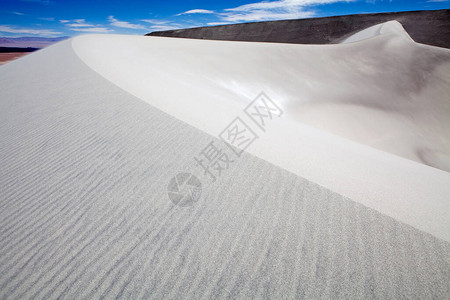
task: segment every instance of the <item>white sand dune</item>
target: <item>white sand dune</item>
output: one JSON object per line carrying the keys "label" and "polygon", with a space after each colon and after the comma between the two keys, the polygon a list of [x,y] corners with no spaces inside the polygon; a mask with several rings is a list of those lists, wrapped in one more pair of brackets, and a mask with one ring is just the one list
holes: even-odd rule
{"label": "white sand dune", "polygon": [[[376,151],[374,148],[447,171],[450,155],[450,50],[417,44],[412,41],[399,23],[394,21],[372,27],[356,34],[354,40],[364,40],[359,43],[319,46],[158,38],[89,35],[73,39],[74,52],[91,68],[118,86],[159,109],[215,137],[262,90],[282,105],[286,115],[267,133],[248,152],[361,203],[435,235],[450,241],[450,174]],[[358,143],[353,143],[328,134],[335,134]]]}
{"label": "white sand dune", "polygon": [[382,35],[387,35],[391,34],[397,37],[401,37],[402,36],[406,39],[413,41],[408,34],[404,29],[400,23],[396,21],[390,21],[384,23],[378,24],[356,33],[342,41],[341,44],[356,42],[364,40]]}
{"label": "white sand dune", "polygon": [[[344,44],[319,46],[194,40],[167,38],[106,35],[84,35],[52,46],[0,67],[0,299],[72,298],[187,299],[216,298],[432,298],[445,299],[450,293],[450,178],[448,158],[450,154],[450,50],[417,44],[393,21],[349,37]],[[193,158],[214,138],[262,91],[280,104],[285,113],[214,183],[203,180],[202,198],[191,207],[177,207],[167,198],[167,183],[179,172],[201,173]]]}

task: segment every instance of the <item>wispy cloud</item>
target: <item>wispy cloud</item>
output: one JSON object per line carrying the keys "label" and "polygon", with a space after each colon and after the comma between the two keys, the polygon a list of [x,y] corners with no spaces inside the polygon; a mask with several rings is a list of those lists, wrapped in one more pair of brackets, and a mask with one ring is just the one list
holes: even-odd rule
{"label": "wispy cloud", "polygon": [[105,27],[89,27],[85,28],[73,28],[70,30],[81,32],[99,33],[109,33],[113,31],[112,29],[109,29]]}
{"label": "wispy cloud", "polygon": [[211,10],[201,9],[194,9],[190,10],[180,13],[175,16],[178,16],[188,14],[214,14],[215,12]]}
{"label": "wispy cloud", "polygon": [[66,20],[62,20],[59,22],[66,23],[66,26],[73,28],[88,27],[92,27],[97,26],[92,24],[86,23],[85,19],[77,19],[70,21]]}
{"label": "wispy cloud", "polygon": [[184,28],[184,26],[168,25],[154,25],[156,26],[151,26],[150,31],[159,31],[174,30]]}
{"label": "wispy cloud", "polygon": [[233,12],[225,13],[221,14],[221,19],[225,21],[233,23],[236,22],[261,21],[273,20],[296,19],[312,17],[317,14],[313,11],[304,11],[300,9],[298,10],[287,11],[283,10],[258,10],[243,12]]}
{"label": "wispy cloud", "polygon": [[233,8],[225,9],[223,13],[219,14],[222,20],[231,22],[248,21],[259,21],[285,19],[293,19],[311,17],[316,15],[316,12],[310,6],[314,6],[342,2],[351,2],[356,0],[278,0],[276,1],[266,1],[247,4]]}
{"label": "wispy cloud", "polygon": [[166,20],[150,19],[143,19],[140,21],[152,24],[159,25],[170,23],[171,21]]}
{"label": "wispy cloud", "polygon": [[59,20],[59,22],[64,24],[69,30],[74,31],[80,32],[101,33],[108,33],[114,31],[102,25],[87,23],[85,19],[75,19],[73,20]]}
{"label": "wispy cloud", "polygon": [[175,23],[169,20],[149,19],[142,19],[141,21],[151,24],[149,28],[147,29],[150,31],[159,31],[172,30],[184,28],[189,27],[178,23]]}
{"label": "wispy cloud", "polygon": [[[353,2],[358,0],[277,0],[273,1],[264,1],[247,4],[232,8],[228,8],[218,12],[216,12],[204,9],[196,9],[177,14],[177,16],[193,13],[207,13],[214,14],[219,18],[219,22],[212,22],[207,25],[221,25],[230,23],[252,21],[280,20],[281,19],[294,19],[312,17],[316,15],[314,8],[314,6],[342,2]],[[433,1],[441,1],[439,0],[430,0]]]}
{"label": "wispy cloud", "polygon": [[120,21],[115,18],[113,17],[115,16],[109,16],[108,19],[111,25],[117,27],[131,29],[147,29],[146,27],[140,24],[134,24],[124,21]]}
{"label": "wispy cloud", "polygon": [[207,24],[207,25],[212,26],[225,25],[230,23],[228,22],[210,22],[208,23]]}
{"label": "wispy cloud", "polygon": [[36,3],[40,4],[47,5],[53,2],[49,0],[20,0],[18,1],[25,2],[29,2]]}
{"label": "wispy cloud", "polygon": [[38,18],[38,19],[46,21],[55,21],[55,18],[53,17],[42,17]]}
{"label": "wispy cloud", "polygon": [[26,16],[27,14],[17,11],[16,11],[0,10],[0,13],[4,13],[11,14],[19,16]]}
{"label": "wispy cloud", "polygon": [[21,34],[26,34],[42,36],[54,36],[62,34],[62,32],[54,31],[55,30],[41,29],[20,28],[19,28],[8,25],[0,25],[0,32],[10,33]]}
{"label": "wispy cloud", "polygon": [[351,2],[356,0],[278,0],[276,1],[265,1],[247,4],[243,5],[233,8],[225,9],[228,11],[247,11],[260,10],[283,9],[294,9],[300,7],[305,7],[315,5],[319,5],[335,3],[340,2]]}

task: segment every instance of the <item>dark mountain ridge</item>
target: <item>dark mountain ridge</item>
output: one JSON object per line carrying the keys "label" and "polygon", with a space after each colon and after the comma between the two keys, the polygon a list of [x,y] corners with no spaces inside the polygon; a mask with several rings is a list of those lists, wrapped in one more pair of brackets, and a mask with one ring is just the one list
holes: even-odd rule
{"label": "dark mountain ridge", "polygon": [[258,22],[216,26],[153,32],[145,35],[150,36],[157,36],[217,40],[269,42],[305,44],[322,44],[337,43],[356,32],[377,24],[393,20],[400,22],[408,33],[416,42],[441,47],[450,48],[450,9],[442,10],[414,11],[402,12],[348,15],[330,17],[290,20]]}

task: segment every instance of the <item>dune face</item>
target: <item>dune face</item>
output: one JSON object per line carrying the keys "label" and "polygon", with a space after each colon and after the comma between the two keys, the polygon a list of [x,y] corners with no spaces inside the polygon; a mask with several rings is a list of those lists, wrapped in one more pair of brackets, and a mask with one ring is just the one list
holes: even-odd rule
{"label": "dune face", "polygon": [[356,33],[347,38],[341,42],[342,44],[361,41],[367,39],[375,37],[381,35],[394,35],[398,37],[404,36],[404,38],[412,40],[409,35],[398,21],[389,21],[389,22],[378,24]]}
{"label": "dune face", "polygon": [[268,42],[303,44],[320,44],[339,43],[344,39],[369,27],[390,21],[399,21],[416,42],[441,47],[450,48],[450,9],[432,11],[419,11],[388,13],[349,15],[330,17],[293,20],[271,21],[215,26],[153,32],[146,35],[151,36],[174,37],[199,39]]}
{"label": "dune face", "polygon": [[[152,299],[253,298],[287,299],[310,298],[394,298],[445,299],[450,293],[450,175],[448,169],[450,50],[416,44],[398,23],[390,22],[349,37],[344,44],[316,46],[195,40],[154,37],[87,35],[64,41],[0,67],[0,299],[66,298],[87,299],[105,298]],[[274,100],[279,112],[264,132],[253,126],[259,138],[213,182],[195,160],[208,144],[223,145],[218,136],[237,117],[246,120],[244,110],[262,92]],[[194,198],[181,197],[183,191],[191,192]]]}
{"label": "dune face", "polygon": [[[108,79],[142,99],[174,114],[181,119],[213,135],[227,124],[220,124],[221,119],[218,115],[209,116],[214,107],[224,107],[216,110],[215,115],[230,110],[230,119],[245,102],[247,98],[264,90],[280,101],[287,112],[287,118],[396,155],[448,171],[446,165],[425,158],[420,153],[424,150],[450,156],[450,108],[449,104],[450,86],[450,50],[415,44],[397,21],[393,21],[369,28],[346,39],[341,46],[306,46],[248,43],[210,42],[155,39],[148,41],[139,37],[130,37],[128,43],[136,45],[133,49],[127,50],[120,46],[122,37],[100,38],[93,36],[82,37],[74,40],[74,49],[86,63]],[[197,105],[193,112],[187,111],[177,101],[184,93],[193,99],[191,105]],[[186,82],[174,91],[164,92],[177,82]],[[107,65],[107,61],[115,61],[116,70]],[[159,83],[155,86],[142,84],[143,81]],[[218,99],[212,104],[211,95]]]}

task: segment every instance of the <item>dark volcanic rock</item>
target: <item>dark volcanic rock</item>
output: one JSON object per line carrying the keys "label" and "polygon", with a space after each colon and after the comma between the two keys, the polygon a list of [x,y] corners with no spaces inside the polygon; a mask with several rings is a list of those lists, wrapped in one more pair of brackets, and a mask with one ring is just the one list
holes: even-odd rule
{"label": "dark volcanic rock", "polygon": [[450,10],[423,11],[349,15],[332,17],[277,21],[257,22],[218,26],[154,32],[147,34],[147,36],[157,36],[220,40],[271,42],[306,44],[321,44],[336,43],[357,32],[373,25],[393,20],[399,21],[412,38],[417,42],[441,47],[450,48]]}

